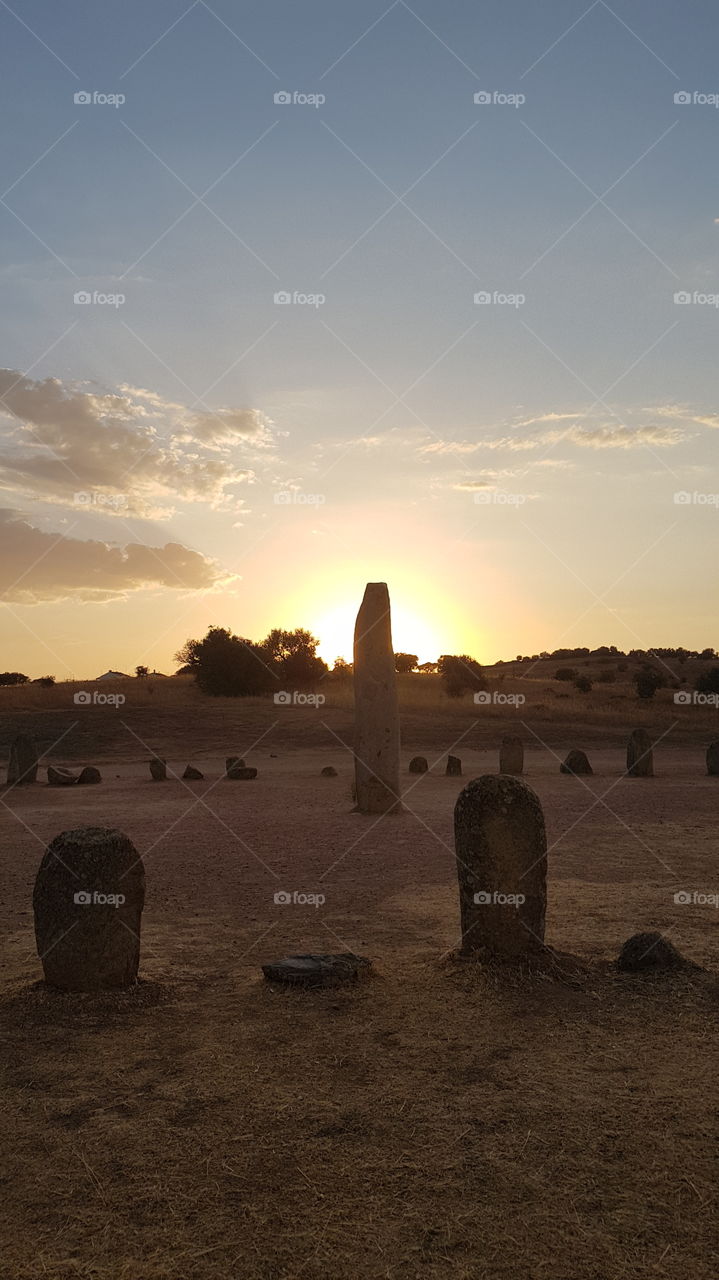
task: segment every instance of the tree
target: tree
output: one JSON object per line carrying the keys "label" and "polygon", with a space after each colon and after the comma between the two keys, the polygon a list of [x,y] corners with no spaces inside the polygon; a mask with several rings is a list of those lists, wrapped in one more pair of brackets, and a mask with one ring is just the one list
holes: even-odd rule
{"label": "tree", "polygon": [[256,696],[282,687],[268,660],[267,650],[249,640],[236,636],[226,629],[211,626],[202,642],[192,642],[195,647],[193,654],[195,660],[191,666],[199,688],[203,692],[213,696]]}
{"label": "tree", "polygon": [[319,640],[307,630],[299,628],[293,631],[273,629],[260,646],[267,653],[270,663],[276,668],[280,683],[280,688],[289,686],[293,688],[314,683],[327,673],[328,668],[322,659],[317,656],[316,651]]}
{"label": "tree", "polygon": [[635,673],[633,679],[638,697],[643,700],[648,700],[654,697],[657,690],[665,685],[665,678],[661,673],[650,667],[645,667]]}
{"label": "tree", "polygon": [[418,665],[418,672],[426,674],[437,674],[438,666],[437,662],[428,661]]}
{"label": "tree", "polygon": [[445,691],[449,697],[461,697],[465,692],[482,690],[486,682],[480,664],[468,655],[443,655],[438,659],[437,668],[442,680]]}
{"label": "tree", "polygon": [[396,673],[407,674],[417,669],[418,663],[418,659],[417,655],[402,653],[395,653],[394,656]]}
{"label": "tree", "polygon": [[176,674],[195,671],[200,662],[199,652],[202,642],[195,639],[188,639],[180,649],[174,656],[174,661],[180,664],[180,671]]}
{"label": "tree", "polygon": [[136,678],[143,678],[149,676],[149,668],[145,665],[137,665],[135,669],[135,674]]}
{"label": "tree", "polygon": [[27,683],[29,679],[27,675],[17,672],[5,672],[0,674],[0,686],[9,686],[23,684]]}
{"label": "tree", "polygon": [[719,694],[719,667],[715,666],[704,672],[699,676],[696,682],[696,691],[705,694]]}
{"label": "tree", "polygon": [[51,687],[55,685],[55,677],[50,675],[36,678],[31,682],[42,687]]}
{"label": "tree", "polygon": [[353,664],[347,662],[343,657],[338,656],[333,663],[332,674],[342,678],[349,678],[353,673]]}

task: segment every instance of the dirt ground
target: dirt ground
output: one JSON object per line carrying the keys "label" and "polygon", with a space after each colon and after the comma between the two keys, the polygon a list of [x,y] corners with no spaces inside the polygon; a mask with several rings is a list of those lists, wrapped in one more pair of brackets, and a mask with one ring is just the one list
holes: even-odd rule
{"label": "dirt ground", "polygon": [[[260,769],[254,783],[221,781],[221,753],[198,753],[205,782],[150,781],[143,733],[123,748],[90,755],[88,741],[50,753],[53,763],[96,763],[103,769],[102,786],[64,790],[41,785],[0,794],[2,1119],[7,1146],[3,1172],[1,1280],[372,1280],[436,1280],[714,1280],[718,1274],[716,1020],[719,1009],[719,911],[708,903],[675,904],[675,892],[718,893],[719,779],[705,776],[702,740],[661,744],[655,779],[625,779],[620,745],[590,750],[595,776],[583,780],[559,775],[557,756],[540,743],[526,751],[526,778],[542,799],[550,839],[547,943],[582,963],[566,974],[523,976],[457,961],[458,911],[451,814],[462,780],[444,777],[444,752],[460,754],[466,779],[498,768],[495,748],[452,744],[462,729],[431,727],[430,775],[407,774],[414,739],[403,753],[406,812],[380,821],[351,813],[351,757],[330,733],[321,745],[234,724],[226,747]],[[68,996],[46,990],[34,945],[31,896],[37,867],[48,839],[65,829],[87,824],[117,826],[133,839],[147,870],[140,984],[122,995]],[[291,951],[354,950],[372,958],[372,974],[354,987],[318,992],[280,989],[263,981],[259,965]],[[611,964],[623,939],[639,929],[659,929],[702,969],[655,978],[620,975]],[[276,892],[324,895],[322,906],[275,903]],[[170,743],[169,765],[181,771],[188,759],[188,734]],[[324,764],[335,764],[339,777],[319,777]]]}

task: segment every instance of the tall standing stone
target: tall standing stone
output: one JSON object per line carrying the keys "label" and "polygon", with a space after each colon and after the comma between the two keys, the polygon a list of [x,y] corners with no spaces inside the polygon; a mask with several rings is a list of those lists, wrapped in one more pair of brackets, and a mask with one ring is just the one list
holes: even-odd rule
{"label": "tall standing stone", "polygon": [[534,791],[519,779],[505,775],[484,775],[468,783],[460,793],[454,811],[455,847],[459,885],[462,940],[461,949],[463,955],[485,953],[510,962],[535,955],[543,947],[546,906],[547,841],[542,807]]}
{"label": "tall standing stone", "polygon": [[523,774],[524,754],[524,748],[521,739],[516,736],[505,736],[502,740],[499,757],[499,772],[505,774],[519,775]]}
{"label": "tall standing stone", "polygon": [[69,991],[94,991],[129,987],[136,981],[140,952],[140,926],[145,890],[144,864],[127,836],[115,829],[86,827],[62,832],[48,846],[37,874],[33,896],[36,941],[47,984]]}
{"label": "tall standing stone", "polygon": [[706,760],[707,774],[711,776],[719,776],[719,741],[713,741],[707,749],[706,756]]}
{"label": "tall standing stone", "polygon": [[632,730],[627,747],[627,775],[633,777],[654,777],[652,743],[649,734],[644,728]]}
{"label": "tall standing stone", "polygon": [[394,813],[401,809],[399,776],[400,767],[399,754],[400,743],[399,714],[394,657],[391,632],[391,617],[389,593],[386,583],[368,583],[356,621],[354,639],[355,763],[355,790],[357,811],[368,814]]}
{"label": "tall standing stone", "polygon": [[7,772],[7,785],[26,785],[34,783],[37,779],[38,761],[37,747],[33,738],[26,734],[20,733],[14,740],[11,746]]}

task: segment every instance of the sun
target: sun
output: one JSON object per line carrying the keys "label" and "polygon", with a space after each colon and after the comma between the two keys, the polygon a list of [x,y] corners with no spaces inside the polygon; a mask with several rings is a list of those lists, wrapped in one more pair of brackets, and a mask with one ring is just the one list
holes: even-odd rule
{"label": "sun", "polygon": [[[419,662],[434,661],[446,648],[439,632],[433,625],[416,613],[398,604],[392,604],[392,636],[394,652],[416,653]],[[318,653],[330,665],[340,656],[351,662],[353,655],[353,638],[355,621],[360,601],[351,601],[336,608],[320,617],[312,627],[313,633],[319,638]]]}

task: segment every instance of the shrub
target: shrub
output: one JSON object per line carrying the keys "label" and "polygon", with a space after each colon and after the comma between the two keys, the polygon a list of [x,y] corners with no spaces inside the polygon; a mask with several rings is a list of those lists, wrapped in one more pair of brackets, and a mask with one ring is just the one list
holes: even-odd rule
{"label": "shrub", "polygon": [[704,694],[719,693],[719,666],[715,666],[704,672],[698,678],[696,684],[696,691]]}
{"label": "shrub", "polygon": [[575,668],[569,667],[556,668],[554,679],[569,682],[577,680],[577,672]]}
{"label": "shrub", "polygon": [[460,697],[466,692],[484,689],[485,681],[482,669],[479,663],[468,655],[442,655],[438,661],[437,668],[442,680],[443,687],[449,697]]}
{"label": "shrub", "polygon": [[647,700],[653,698],[657,690],[665,685],[666,681],[664,676],[659,672],[652,668],[644,668],[634,674],[633,679],[638,697],[643,700]]}
{"label": "shrub", "polygon": [[581,675],[574,681],[574,685],[578,692],[585,693],[591,692],[593,686],[592,681],[587,675]]}

